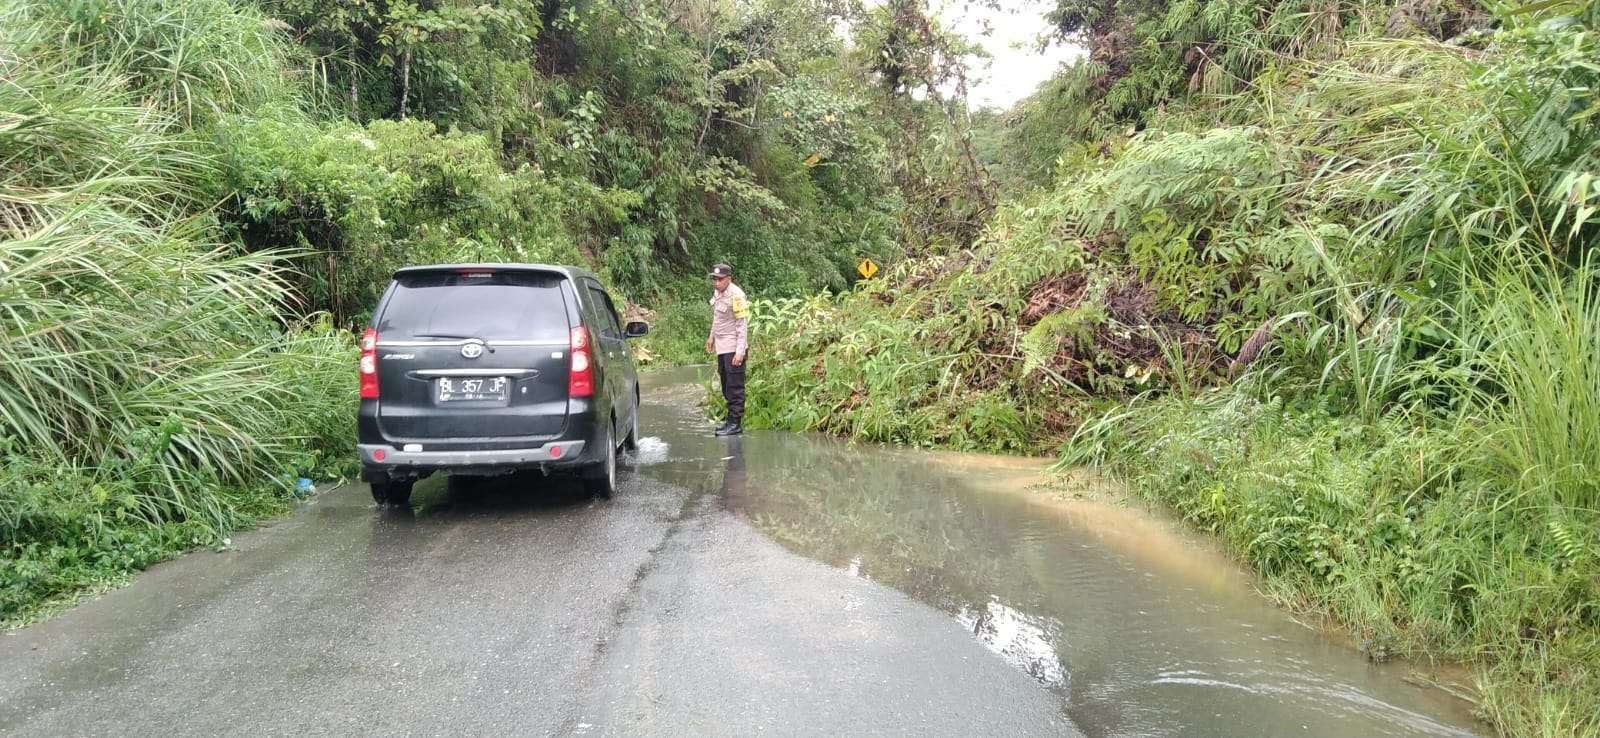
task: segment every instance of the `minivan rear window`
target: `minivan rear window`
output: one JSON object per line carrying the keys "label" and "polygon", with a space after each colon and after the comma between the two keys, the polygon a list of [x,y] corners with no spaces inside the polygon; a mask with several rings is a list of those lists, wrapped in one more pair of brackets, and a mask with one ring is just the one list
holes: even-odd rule
{"label": "minivan rear window", "polygon": [[378,332],[386,338],[479,338],[485,340],[526,340],[564,343],[569,340],[568,319],[561,284],[564,278],[557,275],[509,271],[479,271],[475,272],[426,272],[401,276],[377,324]]}

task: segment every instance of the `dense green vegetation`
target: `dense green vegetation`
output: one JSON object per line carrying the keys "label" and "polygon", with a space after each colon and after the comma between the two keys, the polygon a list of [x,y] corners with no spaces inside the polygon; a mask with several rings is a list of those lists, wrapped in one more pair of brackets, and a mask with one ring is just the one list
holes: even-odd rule
{"label": "dense green vegetation", "polygon": [[816,428],[879,440],[1003,451],[1062,451],[1064,463],[1097,463],[1224,540],[1286,604],[1336,615],[1382,658],[1395,654],[1461,659],[1479,666],[1482,714],[1507,733],[1557,735],[1600,732],[1600,384],[1596,265],[1600,18],[1591,4],[1545,2],[1523,9],[1462,3],[1133,2],[1062,0],[1054,17],[1091,52],[1004,118],[993,167],[1011,191],[971,248],[931,252],[842,297],[775,301],[760,312],[750,422],[791,429]]}
{"label": "dense green vegetation", "polygon": [[[242,252],[223,243],[214,206],[227,177],[210,137],[229,115],[288,96],[275,71],[277,49],[255,16],[203,15],[204,3],[125,8],[116,34],[80,6],[0,4],[0,619],[9,619],[45,600],[111,579],[189,546],[224,542],[226,529],[281,506],[301,469],[331,472],[330,461],[348,455],[344,421],[329,411],[348,396],[346,338],[325,321],[283,312],[293,276],[274,258]],[[196,13],[193,57],[176,55],[185,12]]]}

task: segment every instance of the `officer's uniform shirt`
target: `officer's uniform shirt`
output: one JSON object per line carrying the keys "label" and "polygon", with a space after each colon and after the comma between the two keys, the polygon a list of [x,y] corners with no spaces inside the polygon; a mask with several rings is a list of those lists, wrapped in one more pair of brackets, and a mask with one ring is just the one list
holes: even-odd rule
{"label": "officer's uniform shirt", "polygon": [[710,301],[713,315],[711,333],[716,354],[734,354],[745,353],[747,349],[749,317],[750,313],[748,301],[742,289],[735,284],[730,283],[724,291],[714,293]]}

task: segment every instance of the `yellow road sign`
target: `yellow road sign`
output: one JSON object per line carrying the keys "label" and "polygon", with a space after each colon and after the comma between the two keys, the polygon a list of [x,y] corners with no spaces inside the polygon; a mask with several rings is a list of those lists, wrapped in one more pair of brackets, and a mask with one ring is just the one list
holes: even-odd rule
{"label": "yellow road sign", "polygon": [[858,266],[858,271],[863,278],[870,279],[879,271],[879,266],[870,259],[863,259]]}

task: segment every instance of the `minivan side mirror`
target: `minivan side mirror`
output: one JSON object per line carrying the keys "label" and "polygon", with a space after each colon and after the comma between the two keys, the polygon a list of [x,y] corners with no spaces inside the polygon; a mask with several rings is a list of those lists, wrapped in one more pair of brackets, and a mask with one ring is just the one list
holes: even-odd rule
{"label": "minivan side mirror", "polygon": [[649,330],[648,324],[640,321],[633,321],[627,323],[624,329],[625,338],[629,339],[642,337],[648,334]]}

